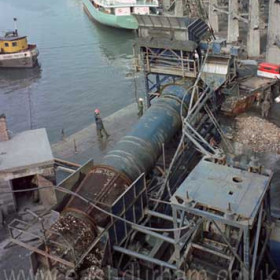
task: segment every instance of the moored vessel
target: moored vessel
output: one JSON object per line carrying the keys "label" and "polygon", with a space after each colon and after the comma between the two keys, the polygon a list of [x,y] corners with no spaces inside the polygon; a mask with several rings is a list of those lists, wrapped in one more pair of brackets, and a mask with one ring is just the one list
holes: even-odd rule
{"label": "moored vessel", "polygon": [[86,12],[90,17],[102,24],[114,27],[126,29],[137,29],[138,25],[137,21],[133,15],[134,14],[148,14],[155,13],[158,6],[158,0],[83,0],[83,5]]}
{"label": "moored vessel", "polygon": [[15,27],[15,31],[6,32],[4,37],[0,37],[0,68],[30,68],[34,67],[37,63],[37,59],[39,52],[35,44],[28,44],[27,36],[19,36],[17,29]]}

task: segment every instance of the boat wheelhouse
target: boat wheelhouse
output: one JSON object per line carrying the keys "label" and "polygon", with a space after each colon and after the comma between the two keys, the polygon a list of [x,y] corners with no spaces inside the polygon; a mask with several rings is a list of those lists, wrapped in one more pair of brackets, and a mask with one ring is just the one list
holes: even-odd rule
{"label": "boat wheelhouse", "polygon": [[16,28],[15,31],[11,31],[6,33],[4,37],[0,37],[0,68],[30,68],[34,67],[37,63],[37,59],[39,52],[36,45],[32,44],[28,44],[27,37],[25,36],[19,36]]}

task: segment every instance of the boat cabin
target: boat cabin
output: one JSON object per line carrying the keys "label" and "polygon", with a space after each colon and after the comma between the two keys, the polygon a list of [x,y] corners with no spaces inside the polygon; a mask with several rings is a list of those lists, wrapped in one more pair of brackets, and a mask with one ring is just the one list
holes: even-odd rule
{"label": "boat cabin", "polygon": [[0,37],[0,53],[5,54],[14,53],[22,51],[26,51],[28,48],[27,36],[18,36],[17,32],[11,31],[13,32],[7,32],[4,37]]}
{"label": "boat cabin", "polygon": [[141,1],[139,5],[136,0],[120,0],[113,2],[109,3],[102,0],[91,0],[91,2],[95,8],[104,13],[119,16],[126,16],[134,14],[150,14],[150,8],[149,3],[151,7],[155,7],[158,5],[156,1],[151,1],[146,3],[146,7]]}

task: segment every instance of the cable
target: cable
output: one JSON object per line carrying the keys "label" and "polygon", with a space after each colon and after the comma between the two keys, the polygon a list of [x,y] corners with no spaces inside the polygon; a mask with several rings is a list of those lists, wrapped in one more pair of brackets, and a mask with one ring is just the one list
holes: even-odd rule
{"label": "cable", "polygon": [[[209,54],[210,46],[208,48],[204,59],[198,75],[194,84],[194,85],[187,89],[181,101],[181,105],[180,110],[181,120],[183,120],[183,106],[186,96],[192,88],[192,96],[191,100],[193,100],[193,96],[195,92],[195,90],[197,86],[199,81],[207,59]],[[172,168],[180,150],[182,145],[184,141],[184,134],[183,132],[180,142],[173,158],[167,172],[166,179],[164,185],[166,185]],[[187,117],[189,117],[189,116],[192,111],[193,107],[192,106],[192,101],[191,101],[188,113],[187,112]],[[182,123],[182,130],[183,128],[183,121]]]}
{"label": "cable", "polygon": [[[192,112],[195,105],[192,108],[193,97],[196,89],[200,80],[201,75],[206,63],[209,54],[210,48],[210,44],[208,48],[199,72],[195,82],[191,87],[187,88],[181,100],[180,109],[180,113],[182,124],[182,136],[175,152],[166,174],[165,179],[159,191],[159,200],[162,199],[163,194],[166,187],[169,195],[171,198],[171,193],[170,188],[168,184],[168,180],[171,173],[171,170],[177,158],[184,143],[183,118],[184,120],[183,111],[183,105],[185,101],[185,99],[190,90],[192,89],[192,95],[188,110],[187,117],[185,118],[188,118]],[[153,209],[154,210],[158,207],[159,201],[157,201],[154,206]],[[208,86],[205,90],[205,92],[208,88]]]}
{"label": "cable", "polygon": [[34,191],[42,189],[50,188],[54,188],[54,186],[47,186],[43,187],[39,187],[24,189],[16,190],[8,191],[0,192],[4,194],[17,193],[23,192]]}
{"label": "cable", "polygon": [[165,201],[159,199],[149,198],[149,200],[160,203],[170,205],[172,205],[172,203]]}
{"label": "cable", "polygon": [[[58,187],[49,186],[45,187],[41,187],[29,189],[15,190],[7,192],[2,192],[5,193],[13,193],[31,191],[49,188],[53,188],[61,192],[75,196],[85,202],[89,204],[101,212],[114,218],[133,226],[133,225],[146,230],[162,232],[174,232],[178,230],[184,230],[189,228],[190,226],[189,224],[183,227],[177,228],[155,228],[143,226],[132,222],[125,219],[109,212],[101,208],[88,199],[81,195],[65,188],[61,187]],[[163,203],[170,203],[162,201],[161,201],[157,201]]]}
{"label": "cable", "polygon": [[79,194],[64,188],[60,187],[56,187],[56,190],[58,190],[65,193],[73,195],[77,197],[86,202],[92,206],[96,209],[105,214],[124,222],[132,226],[136,226],[145,230],[155,231],[162,232],[174,232],[180,230],[184,230],[190,228],[190,224],[187,225],[183,227],[177,228],[155,228],[143,226],[127,220],[123,218],[109,212],[101,208],[89,200],[80,195]]}

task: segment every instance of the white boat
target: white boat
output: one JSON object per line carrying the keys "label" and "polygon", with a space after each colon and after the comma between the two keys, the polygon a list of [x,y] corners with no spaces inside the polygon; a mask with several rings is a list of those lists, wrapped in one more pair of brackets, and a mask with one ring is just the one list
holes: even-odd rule
{"label": "white boat", "polygon": [[114,27],[128,29],[138,29],[138,23],[133,14],[140,14],[144,15],[147,14],[156,13],[157,9],[159,5],[157,0],[83,0],[83,5],[86,12],[90,17],[102,24]]}

